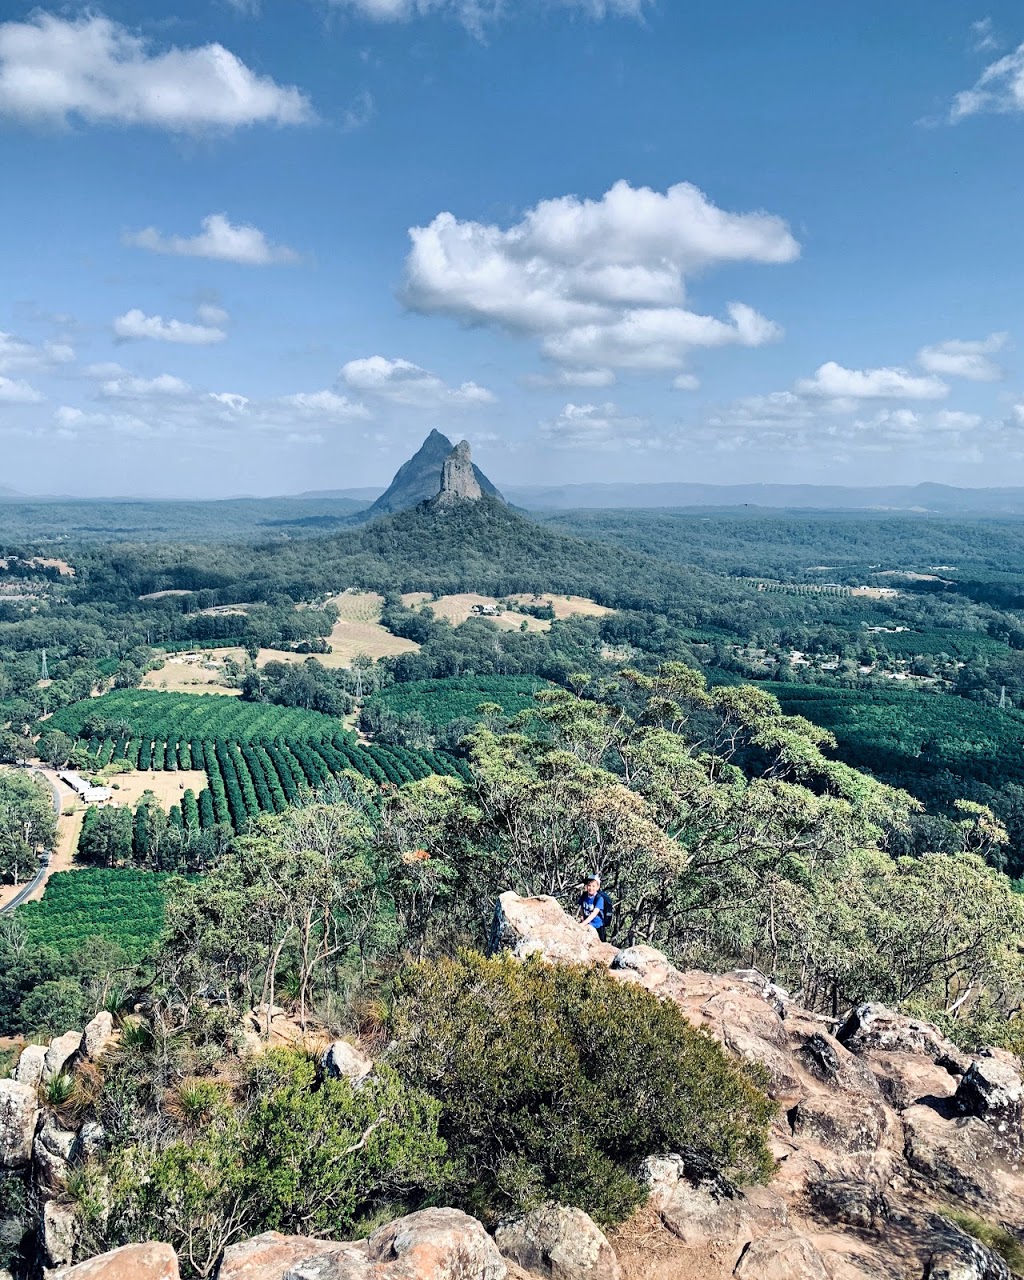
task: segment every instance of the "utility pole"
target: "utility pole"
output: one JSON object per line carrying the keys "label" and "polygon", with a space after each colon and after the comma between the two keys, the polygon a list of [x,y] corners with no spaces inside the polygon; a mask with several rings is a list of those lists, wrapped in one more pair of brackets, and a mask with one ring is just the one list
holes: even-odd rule
{"label": "utility pole", "polygon": [[49,679],[46,649],[43,647],[41,659],[41,674],[40,678],[45,681]]}
{"label": "utility pole", "polygon": [[1006,688],[1004,684],[1001,688],[999,703],[999,708],[1004,711],[1007,707]]}

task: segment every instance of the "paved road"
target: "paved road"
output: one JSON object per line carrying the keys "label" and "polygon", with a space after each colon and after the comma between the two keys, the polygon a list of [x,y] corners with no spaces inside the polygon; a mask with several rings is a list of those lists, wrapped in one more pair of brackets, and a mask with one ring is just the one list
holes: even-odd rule
{"label": "paved road", "polygon": [[[44,883],[48,875],[50,863],[54,853],[51,849],[40,864],[39,869],[33,880],[27,884],[5,905],[0,908],[0,916],[13,912],[16,908],[29,899],[34,892]],[[40,772],[32,771],[36,776],[46,781],[50,788],[56,814],[59,820],[61,812],[61,799],[59,791],[53,781]]]}

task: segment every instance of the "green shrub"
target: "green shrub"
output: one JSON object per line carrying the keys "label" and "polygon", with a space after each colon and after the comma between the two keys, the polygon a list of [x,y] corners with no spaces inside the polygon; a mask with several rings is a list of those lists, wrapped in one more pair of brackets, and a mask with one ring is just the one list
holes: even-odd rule
{"label": "green shrub", "polygon": [[739,1181],[763,1179],[772,1169],[766,1134],[773,1107],[748,1074],[732,1063],[712,1037],[691,1027],[677,1007],[633,985],[616,982],[604,971],[467,954],[417,965],[403,973],[391,1018],[396,1070],[442,1102],[440,1131],[453,1158],[454,1198],[487,1221],[550,1199],[583,1208],[604,1223],[622,1220],[642,1199],[643,1191],[635,1176],[640,1159],[651,1153],[688,1149],[705,1154],[718,1167]]}
{"label": "green shrub", "polygon": [[[257,1057],[234,1094],[222,1080],[185,1078],[167,1097],[166,1119],[176,1127],[162,1146],[153,1145],[138,1126],[111,1133],[112,1149],[89,1164],[69,1187],[84,1224],[86,1246],[94,1250],[146,1239],[168,1240],[178,1251],[184,1275],[209,1275],[223,1246],[238,1237],[274,1228],[293,1233],[351,1238],[361,1223],[411,1195],[416,1202],[445,1183],[444,1146],[437,1133],[439,1104],[405,1085],[390,1068],[381,1065],[357,1091],[346,1079],[324,1079],[313,1057],[299,1050],[274,1049]],[[112,1079],[105,1085],[116,1092],[125,1085]]]}

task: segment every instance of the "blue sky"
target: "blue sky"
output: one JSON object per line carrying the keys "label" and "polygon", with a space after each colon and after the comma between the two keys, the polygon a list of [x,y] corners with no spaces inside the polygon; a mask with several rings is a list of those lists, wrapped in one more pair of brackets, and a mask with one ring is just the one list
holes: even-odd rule
{"label": "blue sky", "polygon": [[759,0],[696,6],[672,0],[228,0],[36,9],[7,0],[0,24],[0,482],[26,492],[179,495],[273,494],[383,482],[432,427],[472,440],[479,462],[498,483],[635,480],[1024,483],[1024,311],[1019,248],[1024,198],[1018,172],[1024,129],[1024,15],[1010,2],[981,8],[945,0],[821,7]]}

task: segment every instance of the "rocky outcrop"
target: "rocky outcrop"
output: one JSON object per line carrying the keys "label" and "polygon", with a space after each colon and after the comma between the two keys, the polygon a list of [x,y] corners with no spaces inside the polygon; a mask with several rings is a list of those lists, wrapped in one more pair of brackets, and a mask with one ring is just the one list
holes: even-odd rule
{"label": "rocky outcrop", "polygon": [[[360,522],[412,508],[437,496],[441,488],[444,464],[453,451],[452,442],[438,430],[432,430],[416,454],[404,463],[394,477],[390,487],[365,511],[354,518]],[[471,464],[474,479],[483,493],[503,502],[502,496],[491,482],[476,466]]]}
{"label": "rocky outcrop", "polygon": [[1024,1233],[1024,1171],[1022,1165],[1024,1083],[1016,1059],[998,1050],[965,1056],[935,1026],[874,1004],[860,1006],[838,1024],[798,1006],[786,992],[753,970],[720,975],[678,970],[658,951],[642,945],[618,951],[566,916],[555,899],[502,894],[496,912],[491,945],[521,958],[536,954],[551,961],[603,965],[616,980],[634,983],[677,1004],[692,1023],[707,1030],[740,1059],[761,1064],[778,1111],[772,1137],[778,1172],[769,1187],[738,1189],[675,1154],[648,1160],[644,1172],[660,1227],[687,1250],[703,1250],[710,1277],[853,1280],[910,1275],[998,1280],[1002,1261],[940,1216],[950,1203],[968,1208],[980,1218]]}
{"label": "rocky outcrop", "polygon": [[86,1026],[83,1033],[82,1049],[86,1058],[90,1061],[96,1062],[103,1053],[116,1039],[113,1015],[104,1009],[98,1013]]}
{"label": "rocky outcrop", "polygon": [[556,899],[549,897],[524,899],[513,893],[506,893],[498,900],[492,922],[489,947],[492,952],[509,951],[518,959],[525,959],[534,953],[554,962],[580,964],[609,964],[618,953],[614,947],[601,942],[595,930],[570,920]]}
{"label": "rocky outcrop", "polygon": [[35,1088],[31,1085],[15,1080],[0,1080],[0,1169],[19,1169],[28,1166],[31,1160],[34,1135],[40,1112]]}
{"label": "rocky outcrop", "polygon": [[477,479],[471,456],[471,450],[467,441],[462,440],[445,459],[442,466],[440,489],[433,501],[435,507],[444,508],[461,501],[477,501],[483,498],[483,491]]}
{"label": "rocky outcrop", "polygon": [[150,1242],[141,1244],[128,1245],[89,1259],[61,1272],[61,1280],[179,1280],[179,1270],[177,1257],[172,1247],[163,1243]]}
{"label": "rocky outcrop", "polygon": [[51,1040],[44,1057],[42,1077],[45,1082],[66,1071],[82,1045],[83,1033],[76,1031],[70,1031]]}
{"label": "rocky outcrop", "polygon": [[77,1140],[77,1131],[64,1128],[53,1114],[47,1116],[35,1137],[32,1154],[36,1180],[43,1194],[55,1194],[65,1187],[71,1156]]}
{"label": "rocky outcrop", "polygon": [[604,1234],[588,1215],[580,1209],[548,1204],[534,1210],[523,1217],[500,1225],[495,1233],[495,1241],[501,1254],[531,1274],[549,1280],[621,1280],[620,1268],[615,1253]]}
{"label": "rocky outcrop", "polygon": [[218,1274],[218,1280],[278,1280],[300,1264],[310,1262],[315,1259],[330,1256],[346,1248],[345,1244],[298,1236],[288,1236],[276,1231],[269,1231],[249,1240],[230,1246],[225,1250]]}
{"label": "rocky outcrop", "polygon": [[344,1040],[337,1040],[331,1044],[323,1055],[322,1064],[327,1075],[336,1078],[345,1078],[358,1085],[368,1076],[373,1067],[373,1062],[354,1045]]}
{"label": "rocky outcrop", "polygon": [[42,1079],[47,1046],[31,1044],[23,1048],[16,1067],[13,1073],[13,1078],[22,1083],[35,1087],[39,1085]]}
{"label": "rocky outcrop", "polygon": [[80,1238],[80,1228],[78,1219],[73,1207],[54,1200],[49,1200],[44,1204],[40,1231],[44,1261],[48,1267],[63,1267],[73,1262]]}

